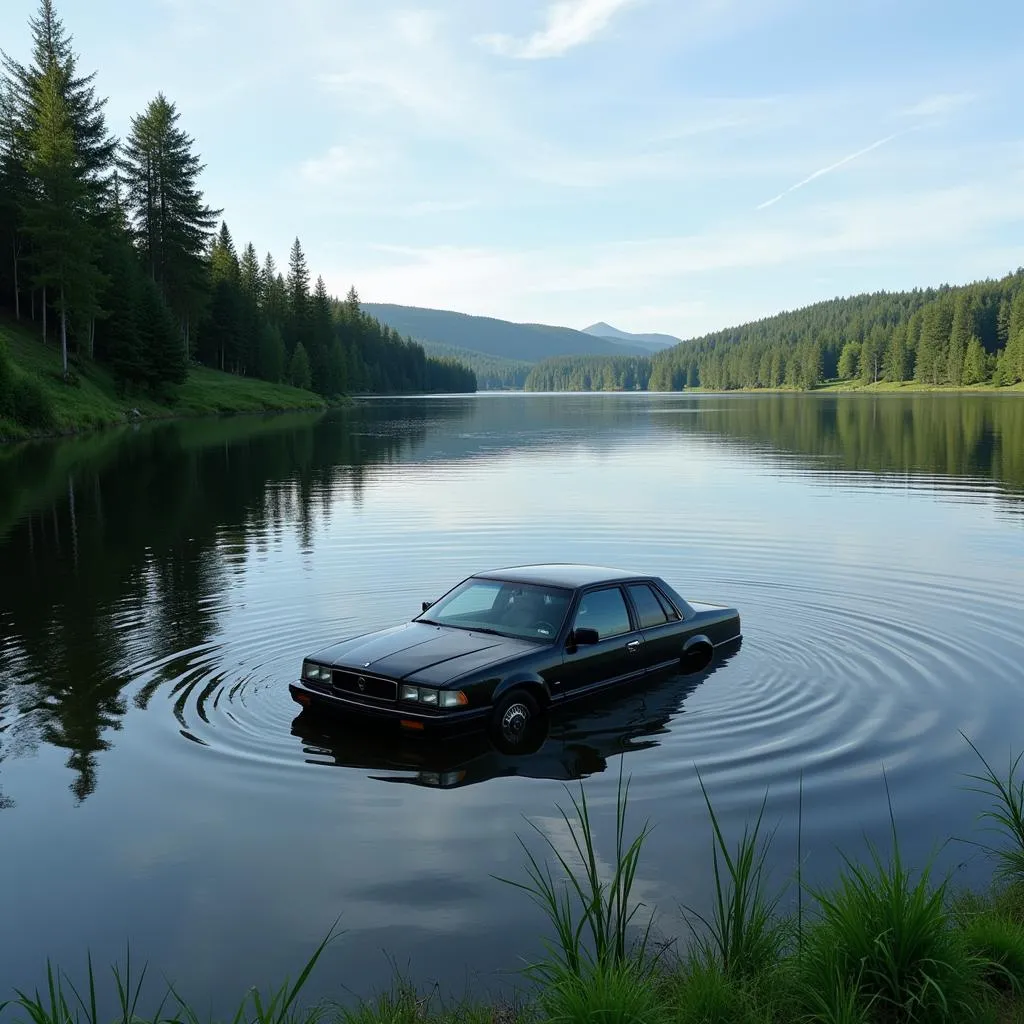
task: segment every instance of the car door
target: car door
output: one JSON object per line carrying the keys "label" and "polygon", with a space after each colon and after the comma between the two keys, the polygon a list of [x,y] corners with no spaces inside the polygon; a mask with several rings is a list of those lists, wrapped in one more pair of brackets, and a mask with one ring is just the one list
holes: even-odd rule
{"label": "car door", "polygon": [[679,614],[649,583],[631,583],[625,588],[632,608],[634,618],[643,640],[641,651],[645,669],[649,671],[679,663],[683,642]]}
{"label": "car door", "polygon": [[617,584],[584,591],[574,613],[572,629],[585,628],[596,630],[598,643],[571,646],[566,650],[558,690],[566,696],[574,695],[606,685],[625,681],[643,675],[644,665],[642,653],[643,639],[636,627],[623,591]]}

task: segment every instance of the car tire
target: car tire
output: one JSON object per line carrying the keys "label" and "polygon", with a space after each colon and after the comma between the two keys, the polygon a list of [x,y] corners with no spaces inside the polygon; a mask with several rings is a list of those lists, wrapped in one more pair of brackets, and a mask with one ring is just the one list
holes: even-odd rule
{"label": "car tire", "polygon": [[695,674],[705,671],[710,665],[714,655],[714,649],[710,643],[698,642],[684,651],[680,660],[681,671],[686,675]]}
{"label": "car tire", "polygon": [[530,731],[530,724],[536,720],[540,714],[540,706],[537,701],[526,689],[515,689],[500,698],[492,713],[492,726],[504,742],[512,744],[525,740]]}

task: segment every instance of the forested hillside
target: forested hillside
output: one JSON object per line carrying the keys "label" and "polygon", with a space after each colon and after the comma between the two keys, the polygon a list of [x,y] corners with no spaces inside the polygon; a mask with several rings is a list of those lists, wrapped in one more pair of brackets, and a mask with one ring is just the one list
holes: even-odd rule
{"label": "forested hillside", "polygon": [[429,355],[436,358],[453,360],[473,371],[478,389],[493,390],[521,389],[535,363],[506,358],[468,350],[436,342],[417,339]]}
{"label": "forested hillside", "polygon": [[530,391],[648,390],[651,371],[651,360],[645,357],[635,356],[608,357],[593,356],[589,357],[560,357],[544,361],[534,366],[525,382],[524,389]]}
{"label": "forested hillside", "polygon": [[433,342],[511,360],[533,363],[559,355],[628,354],[650,354],[649,344],[638,345],[626,340],[596,337],[570,328],[542,324],[522,323],[437,309],[389,304],[368,303],[365,308],[381,321],[422,342]]}
{"label": "forested hillside", "polygon": [[[538,390],[600,390],[642,387],[661,391],[700,387],[715,390],[766,387],[815,388],[826,380],[912,382],[928,385],[964,386],[985,383],[1008,385],[1024,380],[1024,269],[996,281],[984,281],[965,286],[932,288],[902,293],[879,293],[830,300],[688,341],[643,360],[625,362],[612,358],[549,360],[535,367],[525,386]],[[642,385],[638,383],[644,376],[644,363],[649,379]]]}
{"label": "forested hillside", "polygon": [[0,83],[0,303],[19,321],[32,322],[42,343],[59,346],[64,377],[73,384],[76,361],[91,360],[108,365],[123,390],[170,397],[185,378],[191,361],[236,374],[288,382],[326,396],[359,391],[475,390],[473,373],[454,361],[429,359],[422,348],[362,311],[354,288],[343,301],[329,295],[322,278],[314,280],[297,237],[282,272],[269,252],[260,260],[253,242],[237,247],[219,209],[212,208],[200,189],[201,159],[174,103],[160,91],[132,120],[126,139],[111,135],[94,73],[84,71],[51,0],[41,0],[38,14],[30,21],[31,53],[24,63],[4,50]]}

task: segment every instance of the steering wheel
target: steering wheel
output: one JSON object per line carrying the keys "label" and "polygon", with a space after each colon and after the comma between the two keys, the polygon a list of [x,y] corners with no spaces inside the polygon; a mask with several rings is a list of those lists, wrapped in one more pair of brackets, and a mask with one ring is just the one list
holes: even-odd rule
{"label": "steering wheel", "polygon": [[539,620],[534,624],[534,628],[539,634],[552,636],[556,633],[554,626],[545,620]]}

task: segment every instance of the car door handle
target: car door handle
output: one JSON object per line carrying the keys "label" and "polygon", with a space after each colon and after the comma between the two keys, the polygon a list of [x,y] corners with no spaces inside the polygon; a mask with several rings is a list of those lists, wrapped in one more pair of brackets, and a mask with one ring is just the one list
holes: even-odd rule
{"label": "car door handle", "polygon": [[626,646],[626,651],[631,654],[639,652],[641,644],[639,640],[635,640],[627,643]]}

